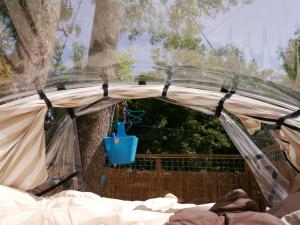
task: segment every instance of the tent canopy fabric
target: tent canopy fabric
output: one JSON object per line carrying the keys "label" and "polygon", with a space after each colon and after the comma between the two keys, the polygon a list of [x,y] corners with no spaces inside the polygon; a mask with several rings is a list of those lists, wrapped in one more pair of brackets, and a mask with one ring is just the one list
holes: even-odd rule
{"label": "tent canopy fabric", "polygon": [[[0,169],[0,183],[4,185],[20,188],[26,190],[36,187],[43,182],[47,178],[47,174],[45,156],[45,148],[44,119],[47,112],[47,104],[36,94],[31,96],[19,99],[0,106],[0,148],[1,152]],[[294,112],[291,108],[289,109],[237,94],[233,94],[231,98],[227,99],[224,103],[224,109],[228,112],[238,117],[249,131],[249,133],[253,133],[261,128],[261,123],[272,123],[268,119],[276,121],[280,118]],[[170,86],[167,92],[166,100],[174,101],[178,104],[192,109],[204,112],[211,111],[215,111],[220,101],[226,94],[222,92],[175,86]],[[63,108],[73,108],[87,105],[103,99],[104,92],[102,86],[89,87],[58,91],[54,91],[46,93],[48,98],[54,107]],[[277,133],[277,140],[284,149],[289,160],[296,168],[300,169],[300,133],[292,128],[300,128],[300,117],[287,119],[285,123]],[[108,97],[112,99],[160,98],[164,89],[164,85],[116,85],[108,88]]]}

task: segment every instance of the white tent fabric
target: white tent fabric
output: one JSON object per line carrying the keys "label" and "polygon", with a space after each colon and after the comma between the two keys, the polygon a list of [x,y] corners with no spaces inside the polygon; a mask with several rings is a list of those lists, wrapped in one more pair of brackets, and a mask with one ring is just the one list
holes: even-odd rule
{"label": "white tent fabric", "polygon": [[[47,107],[44,101],[37,94],[32,96],[20,99],[0,106],[0,184],[27,190],[34,188],[43,182],[47,177],[45,157],[45,137],[43,129],[45,116],[47,111]],[[238,117],[251,133],[261,128],[261,121],[248,117],[255,116],[272,119],[276,120],[281,117],[292,113],[293,111],[289,109],[235,94],[225,102],[224,109]],[[214,110],[225,94],[221,92],[182,87],[174,86],[170,86],[166,98],[175,101],[180,105],[204,112],[208,109]],[[102,86],[90,87],[50,92],[46,94],[54,107],[65,108],[72,108],[87,105],[97,101],[103,98],[103,93]],[[108,97],[115,99],[121,99],[158,98],[162,96],[163,85],[120,85],[110,87],[108,91]],[[292,163],[300,169],[299,158],[300,160],[300,133],[283,126],[279,134],[280,139],[288,139],[292,141],[285,143],[287,154]],[[292,119],[288,119],[286,123],[300,128],[300,117]]]}
{"label": "white tent fabric", "polygon": [[151,199],[144,201],[124,201],[115,199],[103,198],[93,193],[72,191],[64,191],[47,198],[38,198],[27,193],[0,185],[0,224],[11,225],[33,225],[51,224],[60,225],[69,225],[73,224],[80,225],[97,225],[101,224],[110,225],[154,225],[166,223],[172,214],[182,208],[196,207],[203,210],[207,210],[214,204],[212,203],[197,206],[193,204],[179,204],[177,199],[173,194],[168,194],[164,197]]}

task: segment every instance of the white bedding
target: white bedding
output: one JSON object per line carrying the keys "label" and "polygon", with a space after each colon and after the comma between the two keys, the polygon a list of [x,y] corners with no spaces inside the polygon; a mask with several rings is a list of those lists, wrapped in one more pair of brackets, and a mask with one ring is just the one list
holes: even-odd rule
{"label": "white bedding", "polygon": [[[189,204],[178,204],[176,196],[169,194],[162,198],[150,199],[146,201],[125,201],[107,198],[103,198],[93,193],[73,191],[64,191],[48,198],[39,198],[18,190],[0,185],[0,225],[98,225],[102,224],[109,225],[155,225],[164,224],[174,212],[182,208],[194,207],[197,205]],[[214,203],[200,205],[196,207],[208,210]]]}

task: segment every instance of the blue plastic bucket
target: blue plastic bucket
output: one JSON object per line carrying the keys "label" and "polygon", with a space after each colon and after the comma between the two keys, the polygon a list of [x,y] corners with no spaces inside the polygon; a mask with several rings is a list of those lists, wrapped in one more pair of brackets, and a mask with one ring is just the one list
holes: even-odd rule
{"label": "blue plastic bucket", "polygon": [[118,131],[116,136],[108,137],[104,137],[104,143],[106,151],[108,155],[109,161],[112,164],[126,164],[131,163],[135,161],[136,149],[137,151],[138,138],[135,136],[127,136],[125,132],[124,125],[124,123],[119,123],[118,126]]}

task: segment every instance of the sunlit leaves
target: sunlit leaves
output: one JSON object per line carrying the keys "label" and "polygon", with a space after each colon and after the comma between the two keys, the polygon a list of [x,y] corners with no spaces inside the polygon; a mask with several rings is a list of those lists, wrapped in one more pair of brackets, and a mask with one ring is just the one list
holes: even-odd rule
{"label": "sunlit leaves", "polygon": [[132,77],[133,65],[136,61],[134,57],[133,56],[133,52],[130,48],[128,51],[118,51],[117,54],[117,61],[115,66],[117,75],[120,80],[132,80]]}
{"label": "sunlit leaves", "polygon": [[73,7],[71,3],[71,0],[63,0],[61,3],[60,20],[63,21],[67,21],[72,17],[73,13]]}
{"label": "sunlit leaves", "polygon": [[77,42],[76,42],[72,44],[72,55],[74,67],[75,70],[79,70],[82,69],[83,63],[84,53],[85,55],[86,50],[84,46]]}
{"label": "sunlit leaves", "polygon": [[65,73],[67,70],[66,66],[63,64],[61,56],[62,46],[60,42],[58,41],[55,42],[55,43],[53,55],[51,62],[52,60],[52,64],[54,67],[54,71],[52,71],[53,73],[58,74]]}
{"label": "sunlit leaves", "polygon": [[[176,34],[179,38],[184,35],[183,29],[189,27],[197,27],[199,36],[199,29],[201,29],[201,24],[197,21],[203,17],[214,18],[219,13],[228,11],[232,7],[239,4],[248,4],[252,2],[251,0],[184,0],[186,1],[178,0],[122,0],[123,32],[127,32],[130,40],[134,40],[138,36],[148,33],[154,36],[153,40],[162,39],[162,34],[169,34],[173,35]],[[193,32],[188,33],[191,37],[196,29],[193,28]]]}
{"label": "sunlit leaves", "polygon": [[9,63],[8,64],[4,58],[0,58],[0,82],[2,78],[3,79],[8,78],[11,74],[11,65]]}
{"label": "sunlit leaves", "polygon": [[[280,49],[279,47],[279,54],[283,62],[283,65],[282,65],[288,76],[291,80],[296,80],[297,74],[297,69],[298,71],[300,69],[299,67],[300,61],[299,63],[300,53],[300,29],[297,29],[295,33],[295,38],[290,39],[286,48],[281,47]],[[297,55],[298,52],[298,57]],[[297,61],[298,59],[298,63]]]}

